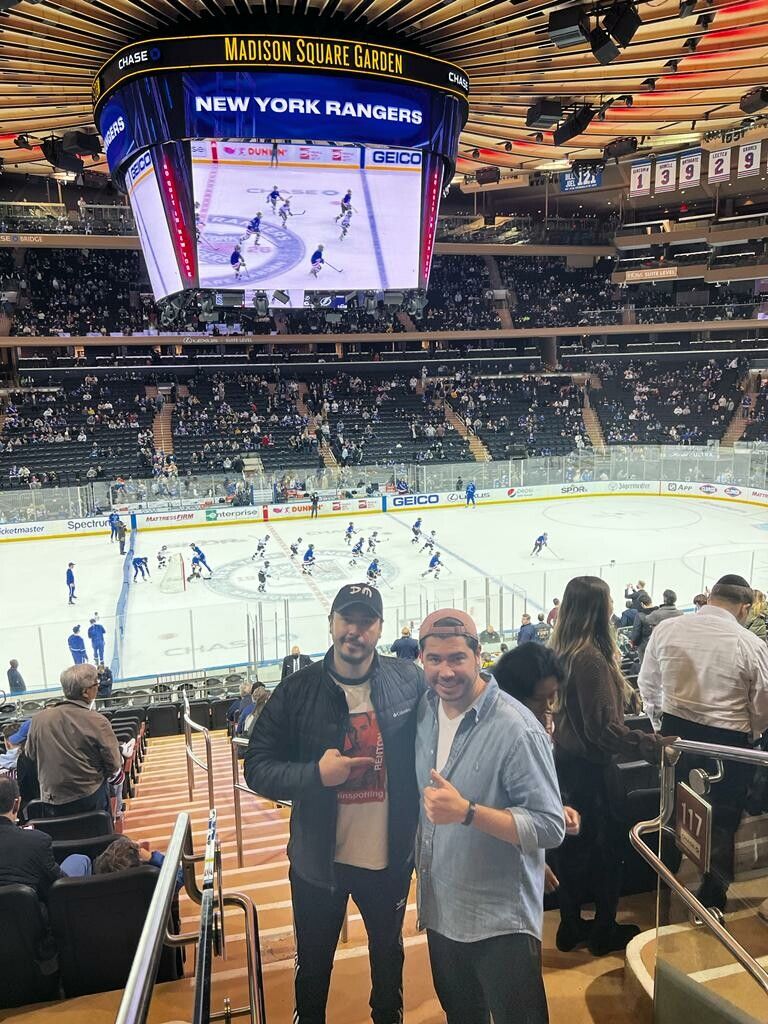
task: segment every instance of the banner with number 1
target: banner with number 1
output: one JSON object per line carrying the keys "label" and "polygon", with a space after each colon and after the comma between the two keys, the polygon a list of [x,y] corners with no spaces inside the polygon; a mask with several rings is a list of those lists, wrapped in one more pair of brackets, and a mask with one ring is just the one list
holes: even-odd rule
{"label": "banner with number 1", "polygon": [[651,187],[651,162],[650,160],[632,164],[630,170],[630,182],[629,195],[633,197],[650,195]]}

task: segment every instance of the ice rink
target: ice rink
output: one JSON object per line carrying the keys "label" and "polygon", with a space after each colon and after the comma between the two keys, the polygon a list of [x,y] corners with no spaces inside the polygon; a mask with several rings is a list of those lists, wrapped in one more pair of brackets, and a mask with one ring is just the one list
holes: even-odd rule
{"label": "ice rink", "polygon": [[[70,661],[66,641],[73,624],[80,623],[84,633],[94,611],[107,629],[106,658],[123,678],[245,662],[248,611],[259,623],[257,653],[268,659],[281,658],[295,642],[306,652],[323,651],[327,644],[327,612],[339,585],[364,579],[367,557],[352,568],[344,533],[349,519],[341,517],[254,525],[203,527],[144,532],[134,535],[136,553],[150,558],[151,582],[123,582],[124,560],[106,537],[0,543],[4,619],[0,633],[0,661],[17,658],[29,689],[53,681]],[[439,606],[466,606],[480,624],[512,631],[526,607],[532,614],[548,608],[574,574],[593,573],[609,581],[617,608],[622,609],[624,584],[642,577],[656,600],[668,586],[677,591],[681,608],[690,606],[693,595],[728,571],[744,574],[760,589],[768,590],[768,510],[734,503],[661,497],[615,497],[542,500],[512,506],[423,511],[423,529],[436,531],[445,566],[439,582],[421,577],[430,556],[410,541],[416,512],[359,515],[353,522],[365,538],[377,530],[385,612],[384,641],[394,641],[403,622],[417,625],[425,612]],[[155,553],[163,543],[189,560],[191,542],[200,544],[214,573],[211,580],[191,582],[185,592],[168,595],[160,592]],[[251,558],[259,539],[268,534],[268,593],[259,601],[256,563]],[[291,560],[289,544],[302,537],[301,552],[311,540],[316,546],[317,564],[312,579],[302,575],[299,559]],[[69,608],[64,576],[69,561],[75,561],[78,602]],[[530,556],[534,538],[546,530],[552,547],[537,559]]]}
{"label": "ice rink", "polygon": [[[193,184],[200,217],[198,251],[201,287],[302,290],[411,288],[418,285],[421,208],[421,166],[376,165],[370,161],[383,150],[365,150],[366,167],[361,166],[361,151],[357,148],[284,146],[279,166],[273,169],[262,155],[248,155],[246,145],[219,143],[211,159],[212,142],[197,142],[193,162]],[[236,278],[229,259],[253,215],[262,212],[260,239],[243,241],[241,251],[246,266]],[[351,189],[353,214],[347,235],[342,239],[338,218],[341,199]],[[292,214],[284,225],[278,213],[282,200],[273,208],[267,197],[276,186],[283,197],[290,197]],[[321,243],[327,264],[315,278],[310,272],[310,257]]]}

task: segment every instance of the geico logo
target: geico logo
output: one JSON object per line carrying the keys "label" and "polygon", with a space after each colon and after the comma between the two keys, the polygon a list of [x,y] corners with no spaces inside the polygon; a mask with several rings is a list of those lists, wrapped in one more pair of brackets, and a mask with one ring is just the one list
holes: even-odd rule
{"label": "geico logo", "polygon": [[104,138],[105,146],[108,148],[111,143],[121,132],[125,130],[125,122],[123,117],[119,115],[111,124],[105,133]]}
{"label": "geico logo", "polygon": [[151,154],[147,151],[138,158],[130,167],[128,172],[128,176],[131,181],[135,180],[142,172],[147,167],[152,165],[152,161]]}
{"label": "geico logo", "polygon": [[450,82],[457,84],[463,88],[468,91],[469,85],[468,79],[461,75],[455,72],[449,72],[448,78]]}
{"label": "geico logo", "polygon": [[396,496],[393,500],[394,507],[404,507],[422,505],[435,504],[439,503],[439,497],[436,493],[429,495],[412,495]]}
{"label": "geico logo", "polygon": [[108,520],[104,519],[94,519],[92,520],[74,521],[70,520],[67,525],[69,530],[76,532],[82,530],[104,529],[108,527]]}
{"label": "geico logo", "polygon": [[387,150],[374,150],[372,153],[372,162],[380,164],[420,166],[422,162],[422,154],[419,152],[406,152]]}
{"label": "geico logo", "polygon": [[144,49],[142,50],[134,51],[120,58],[118,62],[118,68],[122,70],[127,67],[146,62],[149,58],[148,50]]}

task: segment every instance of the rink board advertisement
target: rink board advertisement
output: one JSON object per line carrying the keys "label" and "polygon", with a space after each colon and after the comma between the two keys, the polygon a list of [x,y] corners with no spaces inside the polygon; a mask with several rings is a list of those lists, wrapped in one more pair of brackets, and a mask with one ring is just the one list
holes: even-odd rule
{"label": "rink board advertisement", "polygon": [[[689,498],[768,506],[768,491],[744,486],[685,481],[592,481],[560,484],[521,486],[477,490],[475,497],[476,505],[507,505],[511,508],[523,502],[580,498],[635,496]],[[220,506],[164,512],[121,513],[122,521],[139,532],[206,526],[267,523],[293,519],[310,519],[312,507],[308,500],[294,499],[281,504],[238,507]],[[383,512],[417,514],[436,509],[466,508],[466,494],[462,491],[321,500],[318,507],[318,518],[372,514]],[[0,542],[58,539],[98,535],[109,536],[110,528],[106,517],[0,524]]]}

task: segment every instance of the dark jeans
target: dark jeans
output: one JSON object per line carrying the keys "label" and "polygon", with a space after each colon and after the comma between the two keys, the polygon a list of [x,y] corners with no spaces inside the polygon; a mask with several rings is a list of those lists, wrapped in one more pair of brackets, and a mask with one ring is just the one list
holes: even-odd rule
{"label": "dark jeans", "polygon": [[609,803],[605,779],[606,766],[590,762],[555,747],[556,767],[564,803],[573,807],[581,814],[581,828],[578,836],[567,836],[557,852],[555,871],[560,882],[558,897],[562,921],[575,921],[580,915],[582,904],[594,902],[596,910],[596,922],[609,928],[615,921],[621,889],[627,827],[613,816]]}
{"label": "dark jeans", "polygon": [[447,1024],[489,1024],[489,1012],[493,1018],[493,1024],[547,1024],[549,1018],[541,968],[541,942],[528,934],[509,934],[469,943],[455,941],[429,929],[427,934],[433,981],[439,1000],[447,1018]]}
{"label": "dark jeans", "polygon": [[95,792],[85,797],[63,804],[55,804],[43,803],[43,817],[60,817],[104,810],[111,813],[111,809],[107,784],[105,781]]}
{"label": "dark jeans", "polygon": [[[706,798],[712,806],[712,829],[710,863],[710,872],[704,876],[699,894],[705,905],[724,908],[728,888],[734,877],[734,838],[746,805],[748,791],[754,772],[753,766],[729,761],[723,761],[724,777],[721,782],[715,782]],[[663,714],[660,732],[665,735],[678,735],[681,739],[744,748],[750,747],[749,735],[692,722],[669,714]],[[687,783],[690,770],[697,767],[713,769],[714,765],[709,759],[693,755],[683,755],[675,767],[676,782],[682,781]],[[678,870],[681,860],[680,851],[667,845],[664,860],[672,870]]]}
{"label": "dark jeans", "polygon": [[400,1024],[403,1018],[402,985],[403,962],[402,927],[412,872],[375,871],[337,864],[335,868],[336,888],[331,890],[308,884],[291,869],[290,880],[297,949],[295,981],[296,1010],[294,1024],[325,1024],[327,1000],[334,957],[349,895],[360,910],[367,931],[372,983],[370,1002],[373,1024]]}

